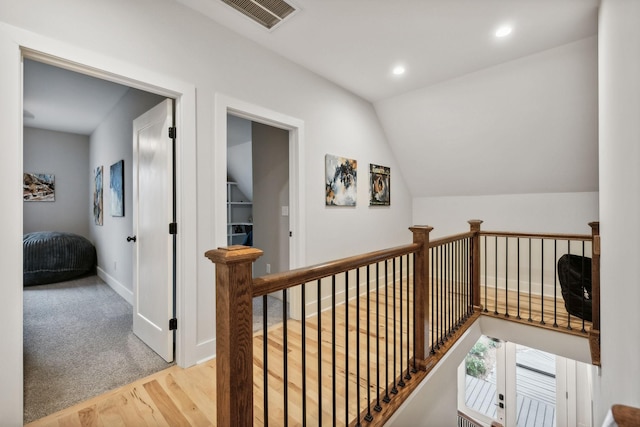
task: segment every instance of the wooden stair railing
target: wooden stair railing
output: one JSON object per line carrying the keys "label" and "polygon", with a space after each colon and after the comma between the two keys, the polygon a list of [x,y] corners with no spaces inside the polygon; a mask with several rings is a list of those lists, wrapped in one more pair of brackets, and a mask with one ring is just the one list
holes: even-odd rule
{"label": "wooden stair railing", "polygon": [[[234,246],[209,251],[204,255],[216,264],[217,404],[217,426],[232,426],[248,427],[254,424],[253,330],[252,325],[253,298],[265,295],[317,280],[319,289],[320,279],[379,263],[397,257],[413,253],[413,331],[414,335],[412,364],[417,367],[416,381],[409,382],[391,402],[372,421],[368,415],[362,425],[372,426],[383,425],[408,395],[481,314],[481,270],[482,258],[481,237],[489,236],[497,233],[480,231],[481,220],[469,220],[470,232],[434,240],[429,239],[432,226],[412,226],[413,244],[398,247],[253,279],[252,264],[263,252],[252,247]],[[455,261],[464,274],[448,278],[445,271],[444,292],[466,290],[471,297],[462,304],[461,317],[444,324],[448,328],[444,333],[430,316],[430,295],[433,291],[434,277],[442,274],[442,265],[431,265],[439,250],[453,243],[455,248],[465,248],[459,253],[467,253]],[[592,265],[593,321],[588,336],[594,364],[599,364],[599,291],[600,241],[598,223],[592,223],[593,260]],[[429,343],[429,336],[433,340],[436,333],[441,335],[437,344]],[[522,236],[516,233],[505,233],[511,237]]]}

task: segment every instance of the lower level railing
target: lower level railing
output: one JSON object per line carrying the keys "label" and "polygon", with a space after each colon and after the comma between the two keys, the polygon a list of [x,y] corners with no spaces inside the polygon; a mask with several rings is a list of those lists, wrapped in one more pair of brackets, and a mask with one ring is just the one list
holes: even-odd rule
{"label": "lower level railing", "polygon": [[[530,308],[535,305],[531,296],[535,286],[522,281],[520,272],[514,282],[510,269],[521,269],[521,259],[511,260],[509,247],[531,237],[482,232],[476,219],[467,233],[429,241],[430,226],[412,226],[413,243],[403,246],[253,279],[252,264],[262,253],[259,249],[238,246],[209,251],[206,255],[216,264],[217,362],[217,417],[219,426],[280,425],[383,425],[392,414],[480,313],[522,320],[522,314],[533,320],[534,310],[520,305],[527,300]],[[536,268],[528,267],[529,276],[536,274]],[[535,260],[533,249],[526,255]],[[560,317],[556,308],[554,325]]]}

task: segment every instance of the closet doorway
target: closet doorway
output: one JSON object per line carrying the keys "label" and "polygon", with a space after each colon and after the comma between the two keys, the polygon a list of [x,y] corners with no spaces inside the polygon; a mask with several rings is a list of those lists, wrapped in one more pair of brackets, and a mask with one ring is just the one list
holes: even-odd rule
{"label": "closet doorway", "polygon": [[289,270],[289,243],[290,235],[289,212],[289,131],[228,114],[227,121],[227,245],[239,244],[256,247],[265,252],[254,264],[254,276],[260,276]]}

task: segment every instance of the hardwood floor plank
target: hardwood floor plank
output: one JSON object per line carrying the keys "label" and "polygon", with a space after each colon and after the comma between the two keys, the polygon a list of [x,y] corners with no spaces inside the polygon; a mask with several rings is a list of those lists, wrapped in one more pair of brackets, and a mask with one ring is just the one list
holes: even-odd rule
{"label": "hardwood floor plank", "polygon": [[153,380],[144,384],[144,387],[158,408],[160,412],[164,417],[169,425],[173,427],[187,427],[191,425],[170,397],[160,385],[157,380]]}

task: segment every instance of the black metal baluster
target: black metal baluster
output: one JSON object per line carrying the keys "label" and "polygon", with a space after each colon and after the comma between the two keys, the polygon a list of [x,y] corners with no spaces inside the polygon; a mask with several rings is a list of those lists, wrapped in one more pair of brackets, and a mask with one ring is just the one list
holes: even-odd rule
{"label": "black metal baluster", "polygon": [[544,316],[545,316],[544,307],[544,271],[545,273],[544,266],[544,239],[541,239],[541,319],[540,323],[541,325],[545,325]]}
{"label": "black metal baluster", "polygon": [[400,353],[399,357],[400,365],[400,373],[399,380],[397,384],[402,387],[406,385],[404,382],[402,375],[403,369],[403,333],[402,329],[403,319],[403,304],[402,300],[403,294],[402,290],[403,288],[403,259],[401,255],[399,258],[399,268],[400,272],[399,279],[399,293],[400,291],[399,299],[400,305],[399,310],[400,318],[399,322],[400,326],[400,341],[399,345]]}
{"label": "black metal baluster", "polygon": [[268,320],[268,307],[267,294],[262,297],[263,326],[263,395],[264,424],[267,427],[268,427],[268,357],[268,342],[267,338],[268,330],[267,332]]}
{"label": "black metal baluster", "polygon": [[337,419],[336,400],[337,391],[336,382],[336,367],[337,363],[336,356],[336,276],[332,274],[332,337],[331,341],[332,351],[332,416],[333,426],[336,426]]}
{"label": "black metal baluster", "polygon": [[557,276],[558,278],[557,271],[557,264],[558,260],[557,253],[557,239],[554,239],[554,321],[553,325],[554,327],[558,327],[557,320]]}
{"label": "black metal baluster", "polygon": [[288,401],[289,403],[288,394],[288,333],[287,310],[287,289],[282,291],[283,296],[282,300],[283,310],[283,360],[284,358],[283,365],[284,369],[283,374],[284,391],[283,395],[284,405],[284,425],[287,426],[288,424]]}
{"label": "black metal baluster", "polygon": [[397,310],[396,303],[396,262],[397,258],[394,257],[392,267],[393,265],[393,277],[392,281],[393,287],[393,320],[392,318],[393,326],[393,367],[392,371],[393,379],[393,386],[391,390],[391,394],[397,394],[398,392],[395,379],[396,378],[397,356],[397,333],[396,314]]}
{"label": "black metal baluster", "polygon": [[388,387],[389,383],[389,351],[388,347],[389,343],[389,335],[388,326],[389,318],[388,314],[389,302],[388,296],[389,292],[388,273],[388,265],[390,260],[385,261],[385,329],[385,395],[382,402],[388,403],[390,402],[389,389]]}
{"label": "black metal baluster", "polygon": [[531,251],[532,247],[532,240],[533,239],[529,238],[529,250],[528,259],[529,281],[529,292],[528,299],[529,309],[529,313],[528,322],[532,322],[531,312],[532,310],[532,300],[531,296],[532,286],[532,272],[531,261],[532,255]]}
{"label": "black metal baluster", "polygon": [[348,311],[349,303],[349,271],[345,272],[345,300],[344,304],[345,310],[345,336],[344,340],[345,360],[345,425],[349,425],[349,351],[350,353],[349,344],[349,309]]}
{"label": "black metal baluster", "polygon": [[515,317],[519,320],[521,319],[520,312],[520,239],[518,236],[517,241],[517,317]]}
{"label": "black metal baluster", "polygon": [[440,319],[439,322],[438,336],[439,340],[439,347],[444,345],[444,338],[443,336],[445,332],[444,315],[444,311],[443,304],[444,300],[443,291],[444,267],[443,247],[439,245],[438,250],[439,263],[438,280],[438,315]]}
{"label": "black metal baluster", "polygon": [[318,425],[322,425],[322,414],[323,410],[322,403],[322,334],[322,326],[321,317],[322,313],[321,306],[322,299],[321,292],[321,279],[318,279],[317,282],[317,321],[318,325],[317,326],[318,330],[317,331],[318,375]]}
{"label": "black metal baluster", "polygon": [[585,276],[585,241],[582,241],[582,248],[581,271],[581,299],[582,305],[581,309],[582,317],[582,327],[581,332],[586,333],[585,326],[585,314],[584,316],[585,310],[585,288],[584,284]]}
{"label": "black metal baluster", "polygon": [[[415,252],[411,255],[411,259],[413,268],[412,272],[413,280],[412,284],[413,288],[413,302],[412,306],[413,310],[412,316],[413,322],[413,373],[418,372],[418,363],[415,356],[416,356],[416,256]],[[429,291],[429,282],[427,282],[426,290]],[[425,280],[429,280],[428,276]],[[429,333],[429,331],[426,332]]]}
{"label": "black metal baluster", "polygon": [[435,276],[436,256],[435,258],[436,250],[431,248],[430,252],[431,264],[430,262],[431,270],[430,268],[431,280],[431,299],[430,297],[431,308],[430,312],[431,318],[430,326],[432,331],[429,331],[431,336],[431,348],[430,353],[435,355],[436,335],[437,328],[436,321],[436,314],[435,303],[436,295]]}
{"label": "black metal baluster", "polygon": [[470,305],[472,305],[473,297],[473,285],[472,287],[469,281],[469,277],[470,257],[469,258],[470,250],[469,240],[470,239],[466,238],[463,243],[462,263],[463,293],[463,302],[464,318],[465,322],[469,317],[470,313]]}
{"label": "black metal baluster", "polygon": [[307,401],[306,364],[306,283],[303,283],[301,293],[302,305],[301,309],[302,319],[301,325],[302,345],[302,421],[303,427],[306,427],[306,405]]}
{"label": "black metal baluster", "polygon": [[508,318],[510,317],[509,313],[508,296],[508,271],[509,259],[508,244],[509,238],[505,236],[505,292],[505,317]]}
{"label": "black metal baluster", "polygon": [[484,243],[484,280],[484,292],[485,296],[484,313],[488,312],[488,296],[487,294],[488,292],[487,287],[488,289],[488,284],[487,273],[488,263],[487,259],[488,257],[487,242],[488,238],[489,237],[485,236],[483,237]]}
{"label": "black metal baluster", "polygon": [[460,270],[462,266],[461,260],[460,247],[461,242],[457,240],[454,244],[454,310],[455,312],[454,317],[454,321],[455,329],[458,330],[461,321],[460,310],[461,305],[460,300]]}
{"label": "black metal baluster", "polygon": [[[568,314],[567,321],[567,328],[568,330],[572,330],[571,323],[571,314],[570,314],[567,309],[567,316]],[[571,241],[569,240],[567,240],[567,253],[570,254],[571,254]]]}
{"label": "black metal baluster", "polygon": [[494,289],[495,298],[494,303],[494,314],[497,315],[499,314],[498,309],[498,236],[495,236],[495,246],[494,250],[495,254],[494,259],[495,257],[495,266],[494,270],[495,274],[495,281],[494,279],[495,284]]}
{"label": "black metal baluster", "polygon": [[287,314],[287,291],[286,289],[282,291],[283,299],[283,345],[283,364],[284,370],[283,374],[284,390],[283,396],[284,406],[284,427],[288,426],[288,405],[289,401],[288,396],[288,347]]}
{"label": "black metal baluster", "polygon": [[380,404],[380,394],[381,390],[380,383],[380,326],[379,321],[380,317],[379,312],[379,261],[376,265],[376,379],[377,397],[376,404],[374,408],[377,412],[381,412],[382,408]]}
{"label": "black metal baluster", "polygon": [[366,275],[367,287],[366,285],[367,291],[366,309],[367,315],[367,345],[366,343],[367,350],[366,354],[367,360],[367,413],[364,419],[369,422],[373,421],[373,416],[371,413],[371,386],[370,375],[371,371],[370,354],[370,321],[371,323],[370,314],[371,313],[370,306],[370,273],[371,265],[367,265]]}
{"label": "black metal baluster", "polygon": [[444,305],[445,320],[446,330],[445,339],[449,340],[448,339],[451,335],[452,328],[451,325],[451,281],[451,263],[450,256],[451,258],[450,244],[446,244],[444,248],[445,254],[445,279],[444,283],[445,289],[444,298],[445,296]]}
{"label": "black metal baluster", "polygon": [[410,254],[406,254],[406,259],[406,324],[406,328],[407,338],[406,342],[407,368],[407,372],[404,378],[408,380],[411,378],[410,371],[410,358],[411,360],[410,351],[410,343],[412,336],[410,318],[411,320],[411,302],[412,298],[410,293],[412,289],[410,282],[411,269],[410,266]]}
{"label": "black metal baluster", "polygon": [[[360,426],[360,356],[360,286],[360,268],[357,268],[356,271],[356,375],[357,415],[357,419],[356,426]],[[347,424],[349,421],[347,419]],[[368,299],[368,293],[367,296]],[[367,377],[368,380],[368,374]]]}

